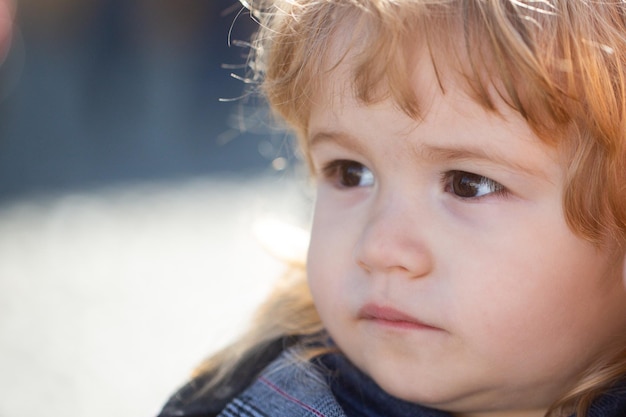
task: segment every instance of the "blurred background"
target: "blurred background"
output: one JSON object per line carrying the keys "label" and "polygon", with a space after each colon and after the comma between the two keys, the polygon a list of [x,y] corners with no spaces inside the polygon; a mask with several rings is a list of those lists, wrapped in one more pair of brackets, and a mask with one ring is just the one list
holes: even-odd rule
{"label": "blurred background", "polygon": [[287,133],[274,127],[263,103],[246,93],[244,83],[230,75],[245,76],[246,49],[237,40],[246,40],[256,24],[235,0],[51,0],[44,2],[22,0],[18,5],[16,32],[11,50],[0,68],[0,393],[0,417],[65,416],[152,416],[206,354],[235,337],[284,268],[277,254],[306,244],[306,236],[296,228],[306,228],[311,198]]}

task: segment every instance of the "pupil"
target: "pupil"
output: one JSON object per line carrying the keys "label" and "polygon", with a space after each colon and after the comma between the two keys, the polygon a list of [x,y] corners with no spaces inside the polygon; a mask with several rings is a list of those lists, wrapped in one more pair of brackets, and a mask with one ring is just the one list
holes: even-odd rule
{"label": "pupil", "polygon": [[361,166],[357,164],[349,164],[344,168],[343,179],[343,185],[349,187],[353,187],[359,185],[361,181],[362,171]]}
{"label": "pupil", "polygon": [[481,184],[481,177],[477,175],[474,175],[466,173],[462,173],[454,177],[452,186],[455,194],[461,197],[475,197]]}

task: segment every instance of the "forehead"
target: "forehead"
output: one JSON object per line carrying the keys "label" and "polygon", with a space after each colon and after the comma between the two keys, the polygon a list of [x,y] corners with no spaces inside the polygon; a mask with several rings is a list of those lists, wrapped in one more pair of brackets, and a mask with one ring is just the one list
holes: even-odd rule
{"label": "forehead", "polygon": [[[490,80],[488,74],[477,75],[481,84],[479,94],[469,78],[468,73],[471,69],[467,67],[468,56],[460,46],[462,42],[451,35],[440,45],[419,38],[410,43],[402,43],[402,49],[394,49],[386,56],[376,57],[369,54],[367,36],[362,36],[359,30],[347,30],[353,26],[347,24],[335,33],[323,59],[319,78],[313,91],[309,117],[321,109],[328,108],[340,109],[346,106],[376,106],[387,101],[408,117],[412,125],[418,124],[445,99],[455,112],[465,113],[479,109],[504,117],[516,112],[509,104],[501,92],[502,84],[499,80]],[[366,27],[361,29],[365,35],[371,35]]]}
{"label": "forehead", "polygon": [[462,91],[466,96],[491,111],[497,111],[494,100],[511,105],[512,101],[505,86],[506,82],[492,69],[498,66],[491,52],[477,43],[473,47],[463,35],[462,26],[458,19],[443,19],[440,26],[435,22],[410,25],[399,35],[381,23],[373,24],[371,16],[353,16],[347,15],[333,30],[325,49],[311,75],[309,97],[313,97],[313,104],[351,95],[368,105],[390,98],[402,110],[417,121],[427,112],[434,95],[451,91]]}
{"label": "forehead", "polygon": [[[461,126],[468,128],[477,128],[481,126],[502,125],[504,130],[508,126],[515,126],[518,131],[523,127],[525,137],[537,137],[523,116],[513,109],[492,89],[494,110],[487,108],[476,101],[466,89],[454,79],[446,80],[445,89],[440,86],[437,72],[427,56],[417,62],[406,85],[416,97],[420,107],[419,117],[413,117],[405,112],[392,97],[385,97],[373,102],[363,102],[355,92],[349,63],[343,63],[335,68],[334,76],[327,78],[315,96],[310,112],[308,137],[310,141],[318,132],[337,131],[362,131],[364,126],[373,126],[379,131],[385,131],[389,133],[384,139],[388,139],[389,135],[400,138],[412,135],[414,131],[428,129],[443,137],[450,136],[443,132],[455,132],[456,136],[462,131],[455,131]],[[386,144],[391,145],[391,141],[385,140]]]}
{"label": "forehead", "polygon": [[419,159],[459,160],[468,157],[477,160],[508,161],[505,166],[541,177],[548,177],[543,171],[546,165],[554,169],[553,178],[560,175],[564,155],[541,140],[524,118],[501,97],[495,84],[484,85],[490,98],[489,107],[475,97],[462,76],[462,69],[455,65],[441,66],[423,44],[416,44],[407,54],[410,58],[410,70],[402,80],[403,92],[410,92],[420,109],[416,117],[403,110],[396,97],[391,94],[389,84],[383,80],[377,85],[376,100],[367,102],[360,97],[355,82],[355,61],[358,62],[359,49],[349,50],[351,33],[337,37],[328,55],[335,64],[324,69],[331,76],[325,77],[315,95],[310,113],[308,134],[305,143],[308,152],[316,143],[336,141],[340,146],[359,149],[372,138],[383,144],[378,150],[392,155],[400,148],[411,154],[419,153]]}
{"label": "forehead", "polygon": [[471,100],[487,110],[496,114],[512,110],[521,114],[544,140],[554,145],[559,142],[571,119],[556,104],[562,105],[562,99],[547,90],[546,81],[534,74],[517,70],[514,53],[502,52],[483,27],[468,34],[465,29],[467,24],[458,14],[430,15],[406,24],[401,30],[390,27],[390,22],[382,22],[367,14],[349,13],[336,19],[324,45],[324,50],[303,67],[308,69],[308,74],[302,78],[304,86],[301,97],[307,97],[308,104],[301,106],[300,122],[306,137],[312,108],[319,103],[326,105],[352,97],[368,105],[389,99],[408,116],[417,121],[421,120],[432,106],[433,96],[462,91],[465,100]]}

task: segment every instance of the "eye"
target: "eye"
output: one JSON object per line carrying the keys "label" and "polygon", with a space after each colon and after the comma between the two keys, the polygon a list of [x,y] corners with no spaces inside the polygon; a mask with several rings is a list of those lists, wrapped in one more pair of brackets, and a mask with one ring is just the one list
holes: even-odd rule
{"label": "eye", "polygon": [[329,163],[323,169],[323,175],[337,186],[341,188],[364,187],[370,186],[374,184],[374,175],[369,169],[362,164],[355,161],[347,160],[337,160]]}
{"label": "eye", "polygon": [[463,171],[448,171],[444,176],[445,191],[449,192],[460,198],[467,199],[478,198],[493,194],[503,194],[507,191],[504,186],[484,176]]}

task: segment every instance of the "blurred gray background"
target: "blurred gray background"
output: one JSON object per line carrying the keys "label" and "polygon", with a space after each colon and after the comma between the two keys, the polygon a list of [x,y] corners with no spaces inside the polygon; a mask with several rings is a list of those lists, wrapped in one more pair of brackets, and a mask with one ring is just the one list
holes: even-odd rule
{"label": "blurred gray background", "polygon": [[260,101],[245,94],[244,83],[229,74],[245,75],[246,49],[229,40],[246,40],[255,24],[234,0],[22,0],[18,5],[17,30],[11,52],[0,68],[0,393],[0,417],[65,416],[152,416],[206,354],[235,337],[283,269],[282,259],[300,255],[306,246],[306,228],[311,197],[286,132],[274,128]]}

